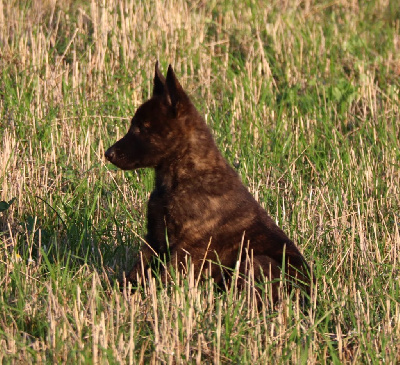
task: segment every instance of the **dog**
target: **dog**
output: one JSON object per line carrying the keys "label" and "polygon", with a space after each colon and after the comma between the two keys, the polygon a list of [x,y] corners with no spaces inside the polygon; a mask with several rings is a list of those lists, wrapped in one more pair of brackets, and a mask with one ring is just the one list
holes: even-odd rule
{"label": "dog", "polygon": [[[288,287],[299,286],[309,292],[310,278],[310,268],[303,256],[295,245],[253,197],[242,183],[238,175],[220,153],[205,122],[182,87],[170,65],[165,78],[160,71],[156,62],[152,97],[140,106],[133,117],[127,134],[105,151],[105,158],[120,169],[131,170],[142,168],[155,168],[155,187],[150,196],[148,203],[146,244],[142,246],[141,257],[125,278],[134,284],[152,267],[155,257],[167,257],[165,267],[161,269],[161,278],[166,281],[171,266],[181,270],[189,258],[197,278],[206,267],[217,284],[223,283],[226,272],[237,267],[244,278],[248,273],[246,258],[252,257],[253,274],[256,281],[272,281],[272,296],[274,301],[278,300],[278,290],[283,268],[285,278],[290,278]],[[206,260],[210,265],[203,265]]]}

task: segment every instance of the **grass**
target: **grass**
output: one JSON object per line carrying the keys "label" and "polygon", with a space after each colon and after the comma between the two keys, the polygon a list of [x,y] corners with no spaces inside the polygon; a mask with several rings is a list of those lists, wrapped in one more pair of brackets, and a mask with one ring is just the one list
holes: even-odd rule
{"label": "grass", "polygon": [[[346,1],[310,0],[302,2],[215,1],[209,2],[112,0],[94,1],[0,1],[0,358],[2,363],[338,363],[398,363],[400,359],[400,131],[399,125],[400,13],[396,0]],[[241,294],[234,288],[225,294],[214,289],[211,281],[198,285],[192,275],[177,278],[176,285],[160,289],[155,279],[133,294],[117,289],[113,280],[132,265],[145,232],[146,203],[153,184],[153,171],[122,172],[104,162],[104,150],[125,133],[134,111],[151,93],[154,62],[159,58],[164,72],[170,62],[212,129],[220,149],[241,176],[245,184],[297,244],[312,266],[317,282],[308,305],[301,304],[297,295],[286,298],[275,308],[270,308],[267,289],[262,312],[257,312],[251,290]]]}

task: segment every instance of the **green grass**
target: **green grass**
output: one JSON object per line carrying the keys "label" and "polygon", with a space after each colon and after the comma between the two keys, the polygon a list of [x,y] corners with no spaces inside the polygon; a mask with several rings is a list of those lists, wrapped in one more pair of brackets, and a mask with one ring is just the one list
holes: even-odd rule
{"label": "green grass", "polygon": [[[400,134],[399,122],[400,54],[399,8],[396,0],[348,1],[219,1],[208,2],[112,0],[103,2],[0,1],[0,358],[2,363],[259,363],[398,363],[400,359]],[[257,311],[251,289],[241,294],[234,287],[226,293],[215,290],[210,281],[197,286],[194,276],[176,277],[176,284],[166,288],[156,286],[156,279],[133,294],[117,289],[114,281],[134,263],[145,231],[146,204],[153,185],[153,171],[123,172],[104,162],[104,150],[125,133],[136,108],[151,95],[154,62],[158,59],[164,72],[170,62],[213,132],[219,148],[263,206],[296,243],[312,266],[317,283],[308,304],[303,305],[295,294],[271,309],[266,288],[263,311]]]}

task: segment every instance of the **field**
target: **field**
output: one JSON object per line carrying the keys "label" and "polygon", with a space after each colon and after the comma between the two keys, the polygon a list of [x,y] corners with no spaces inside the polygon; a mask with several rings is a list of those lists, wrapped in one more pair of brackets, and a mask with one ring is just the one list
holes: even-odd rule
{"label": "field", "polygon": [[[0,0],[0,362],[7,364],[42,363],[114,364],[159,363],[343,364],[352,363],[397,364],[400,360],[400,8],[397,0],[212,1],[156,0],[42,1]],[[190,274],[177,278],[175,286],[159,287],[153,279],[135,293],[117,288],[116,279],[133,264],[146,230],[146,204],[153,185],[153,170],[123,172],[106,163],[103,151],[125,133],[136,108],[151,95],[154,64],[158,59],[164,73],[171,62],[178,77],[211,128],[221,152],[237,170],[246,186],[294,241],[311,264],[316,280],[310,300],[304,304],[295,292],[273,308],[266,290],[263,309],[258,312],[252,291],[238,292],[235,287],[225,292],[216,290],[211,281],[200,283]]]}

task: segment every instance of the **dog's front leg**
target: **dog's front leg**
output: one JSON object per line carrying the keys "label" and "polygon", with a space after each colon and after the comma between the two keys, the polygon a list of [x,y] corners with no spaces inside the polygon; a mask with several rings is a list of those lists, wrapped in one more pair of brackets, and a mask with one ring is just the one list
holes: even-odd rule
{"label": "dog's front leg", "polygon": [[175,280],[179,277],[185,276],[189,274],[193,271],[196,279],[201,269],[201,262],[193,260],[192,256],[185,250],[181,249],[172,249],[170,252],[170,259],[162,269],[160,273],[160,280],[162,284],[174,283],[177,284]]}
{"label": "dog's front leg", "polygon": [[143,273],[145,275],[155,253],[153,249],[146,243],[140,252],[140,256],[138,261],[135,264],[126,277],[126,280],[132,283],[137,283],[141,281],[141,280],[145,280],[145,277],[143,277]]}

